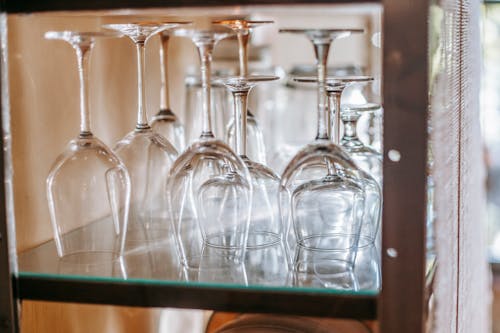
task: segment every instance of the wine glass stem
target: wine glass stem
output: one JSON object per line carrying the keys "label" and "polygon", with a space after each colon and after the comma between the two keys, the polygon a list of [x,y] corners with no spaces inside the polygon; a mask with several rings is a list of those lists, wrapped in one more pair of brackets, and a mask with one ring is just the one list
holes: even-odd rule
{"label": "wine glass stem", "polygon": [[325,162],[327,166],[327,170],[328,172],[327,176],[328,176],[332,177],[337,175],[337,170],[334,164],[330,159],[326,158],[325,157]]}
{"label": "wine glass stem", "polygon": [[342,90],[337,91],[333,91],[328,93],[329,102],[331,115],[330,115],[332,122],[331,126],[332,138],[334,144],[340,144],[340,124],[341,118],[340,120],[341,100]]}
{"label": "wine glass stem", "polygon": [[245,34],[245,32],[238,32],[237,36],[238,40],[239,48],[239,60],[240,72],[240,76],[245,77],[248,75],[248,43],[250,34],[248,30]]}
{"label": "wine glass stem", "polygon": [[91,42],[74,46],[76,50],[77,56],[78,67],[80,86],[80,136],[91,136],[90,114],[89,110],[88,89],[88,68],[90,52],[93,45]]}
{"label": "wine glass stem", "polygon": [[348,141],[356,141],[358,140],[357,133],[357,124],[359,117],[357,116],[350,116],[349,119],[348,119],[343,122],[344,124],[344,131],[343,140]]}
{"label": "wine glass stem", "polygon": [[144,79],[145,79],[145,49],[144,42],[136,42],[137,58],[137,72],[138,82],[137,80],[138,88],[138,107],[137,122],[136,129],[144,129],[149,127],[148,125],[146,109],[146,99]]}
{"label": "wine glass stem", "polygon": [[247,128],[247,101],[248,95],[250,90],[240,90],[236,91],[232,91],[233,96],[234,100],[234,108],[235,112],[234,116],[235,122],[236,153],[241,156],[246,156],[247,152],[247,142],[246,144],[247,134],[246,132]]}
{"label": "wine glass stem", "polygon": [[170,36],[165,34],[161,34],[160,62],[161,78],[160,104],[160,110],[169,110],[170,108],[169,98],[168,79],[168,57],[167,55]]}
{"label": "wine glass stem", "polygon": [[368,132],[368,136],[369,144],[372,145],[374,144],[375,140],[375,129],[376,125],[375,120],[376,117],[375,114],[371,113],[369,115],[369,121],[368,128],[369,128]]}
{"label": "wine glass stem", "polygon": [[202,105],[203,109],[202,120],[202,131],[201,138],[215,138],[212,131],[211,116],[211,70],[212,55],[214,44],[199,44],[197,46],[200,58],[201,66],[202,94]]}
{"label": "wine glass stem", "polygon": [[316,139],[327,139],[330,137],[328,135],[329,113],[327,109],[327,103],[326,88],[325,88],[327,61],[330,45],[332,43],[319,42],[313,41],[317,64],[317,70],[318,92],[317,100],[318,102],[318,116],[317,135]]}

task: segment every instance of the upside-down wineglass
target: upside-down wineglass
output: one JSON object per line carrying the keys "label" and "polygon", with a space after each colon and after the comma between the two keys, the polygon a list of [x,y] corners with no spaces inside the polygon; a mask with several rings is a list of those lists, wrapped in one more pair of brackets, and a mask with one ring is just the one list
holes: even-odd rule
{"label": "upside-down wineglass", "polygon": [[153,36],[163,30],[176,27],[187,22],[139,22],[135,23],[113,24],[104,25],[105,28],[115,30],[129,37],[135,43],[137,54],[137,75],[138,101],[137,122],[135,128],[117,143],[114,149],[126,165],[130,175],[132,187],[131,194],[131,207],[127,243],[127,251],[147,246],[152,246],[167,240],[170,235],[168,230],[170,225],[168,221],[169,215],[167,207],[166,190],[168,171],[177,156],[177,152],[173,145],[162,136],[152,130],[148,123],[146,105],[145,64],[145,44]]}
{"label": "upside-down wineglass", "polygon": [[247,101],[250,90],[260,82],[273,81],[280,78],[276,76],[261,76],[254,75],[244,77],[238,76],[219,79],[231,92],[234,100],[234,111],[236,143],[234,147],[237,154],[242,158],[249,170],[253,189],[253,198],[249,228],[245,264],[249,283],[278,285],[286,283],[288,258],[284,244],[282,223],[279,212],[278,193],[280,178],[269,168],[262,164],[252,161],[247,155],[248,136],[246,135],[247,125]]}
{"label": "upside-down wineglass", "polygon": [[[381,109],[380,104],[368,103],[367,104],[355,105],[346,104],[342,105],[341,117],[344,125],[344,132],[341,142],[342,147],[347,151],[359,167],[373,176],[380,186],[382,185],[382,157],[380,153],[374,149],[364,144],[357,136],[357,123],[362,114],[371,114]],[[373,214],[371,219],[366,219],[361,232],[361,239],[358,249],[354,271],[358,284],[359,290],[378,290],[380,287],[380,255],[379,250],[380,237],[379,228],[380,220],[373,225],[373,220],[381,207],[373,207]]]}
{"label": "upside-down wineglass", "polygon": [[170,37],[170,31],[164,31],[160,33],[161,48],[160,46],[160,63],[161,79],[160,102],[160,111],[152,118],[151,127],[153,130],[165,137],[168,141],[172,143],[179,152],[184,150],[185,144],[185,133],[183,125],[181,123],[170,107],[170,99],[168,79],[168,48]]}
{"label": "upside-down wineglass", "polygon": [[130,191],[130,181],[128,173],[122,161],[103,142],[93,135],[91,128],[88,93],[88,66],[90,54],[96,38],[107,37],[120,37],[117,33],[94,32],[51,31],[45,34],[45,38],[63,40],[69,43],[76,50],[80,85],[80,132],[78,137],[70,141],[65,150],[55,161],[47,178],[47,193],[49,209],[57,252],[62,261],[71,265],[78,265],[88,272],[88,267],[96,265],[105,265],[109,267],[111,262],[122,257],[126,237]]}
{"label": "upside-down wineglass", "polygon": [[[360,184],[364,189],[366,196],[362,228],[360,234],[359,247],[363,248],[370,245],[376,245],[379,233],[378,233],[381,216],[382,195],[381,192],[381,183],[377,181],[377,175],[372,174],[370,171],[376,171],[375,169],[371,170],[365,170],[362,164],[357,163],[356,155],[351,157],[364,175]],[[326,86],[329,102],[331,122],[331,129],[333,142],[337,145],[340,144],[340,113],[336,110],[341,110],[341,100],[342,94],[346,87],[356,84],[360,84],[372,81],[374,78],[367,76],[347,76],[345,77],[332,77],[326,79]],[[381,164],[379,168],[381,180]],[[345,150],[349,153],[349,149]]]}
{"label": "upside-down wineglass", "polygon": [[[347,86],[370,81],[374,79],[366,76],[351,76],[347,77],[327,78],[327,91],[329,99],[330,113],[332,121],[331,130],[333,134],[333,139],[336,144],[341,143],[342,147],[347,151],[361,170],[370,175],[370,177],[364,177],[361,184],[366,194],[364,215],[354,268],[354,274],[358,289],[363,290],[376,290],[380,288],[380,261],[379,248],[380,236],[379,229],[382,198],[380,189],[382,178],[382,158],[377,152],[366,146],[357,138],[356,129],[356,124],[359,117],[359,112],[374,112],[381,107],[375,104],[351,105],[341,105],[342,93]],[[344,122],[344,136],[340,141],[340,117]]]}
{"label": "upside-down wineglass", "polygon": [[343,123],[343,135],[340,141],[341,146],[346,150],[358,166],[375,178],[380,186],[382,183],[382,156],[379,152],[363,143],[359,138],[357,134],[357,127],[358,121],[363,114],[370,114],[378,111],[382,107],[378,104],[372,103],[368,103],[364,104],[346,104],[342,105],[340,117]]}
{"label": "upside-down wineglass", "polygon": [[[264,25],[274,23],[274,21],[259,21],[239,19],[226,19],[226,20],[213,21],[214,24],[231,28],[236,34],[238,40],[239,52],[239,76],[244,77],[248,76],[248,45],[251,33],[254,28]],[[247,128],[246,132],[247,140],[247,155],[251,160],[261,164],[266,164],[266,152],[263,135],[256,118],[250,110],[247,110]],[[227,126],[226,139],[229,145],[234,147],[237,139],[235,118],[233,117]]]}
{"label": "upside-down wineglass", "polygon": [[[248,227],[252,198],[252,187],[248,170],[242,159],[225,143],[216,139],[212,131],[211,120],[211,62],[214,46],[220,40],[232,35],[231,30],[221,27],[214,27],[209,30],[179,29],[174,31],[174,35],[190,38],[196,46],[200,55],[203,100],[202,131],[199,139],[190,145],[176,160],[169,173],[169,204],[177,238],[180,260],[186,269],[219,269],[224,266],[237,266],[243,263],[248,233]],[[204,273],[197,276],[203,280]]]}
{"label": "upside-down wineglass", "polygon": [[[340,145],[340,125],[341,119],[336,111],[341,105],[341,98],[345,89],[353,85],[365,84],[365,83],[373,81],[373,77],[357,75],[358,76],[333,76],[325,77],[325,88],[328,99],[329,114],[328,115],[328,125],[329,123],[328,132],[329,136],[335,144]],[[305,77],[299,76],[293,78],[293,81],[301,83],[318,83],[318,78],[314,77]]]}
{"label": "upside-down wineglass", "polygon": [[[373,77],[367,76],[341,76],[337,77],[327,77],[325,80],[325,88],[327,92],[330,110],[328,119],[330,123],[329,130],[333,143],[337,145],[341,145],[351,158],[360,169],[367,174],[362,177],[363,181],[360,185],[362,186],[366,195],[365,205],[362,228],[359,242],[359,246],[362,247],[372,244],[377,240],[378,230],[380,219],[381,197],[380,182],[377,181],[381,178],[381,172],[382,162],[380,157],[371,155],[363,157],[359,155],[357,149],[352,149],[341,144],[340,135],[340,124],[341,118],[337,110],[341,110],[341,99],[344,91],[348,86],[363,84],[373,81]],[[297,77],[292,80],[303,83],[315,83],[319,80],[313,77]],[[364,104],[365,109],[375,108],[372,104]],[[371,168],[367,167],[366,158],[369,158],[370,164]],[[377,179],[377,170],[380,172],[380,178]],[[367,151],[364,148],[359,151]],[[351,151],[353,151],[354,155],[350,155]],[[380,160],[371,160],[373,159],[380,158]],[[344,131],[344,137],[347,132]],[[348,131],[352,129],[347,128]]]}
{"label": "upside-down wineglass", "polygon": [[334,39],[350,35],[363,30],[355,29],[281,29],[280,32],[305,34],[314,45],[318,71],[318,123],[316,139],[298,152],[286,167],[281,178],[280,195],[280,208],[284,223],[290,231],[292,227],[294,231],[292,236],[288,235],[289,247],[294,251],[293,264],[296,284],[306,284],[341,289],[357,289],[357,283],[353,271],[363,218],[366,194],[361,184],[364,174],[341,147],[331,142],[328,131],[328,114],[325,82],[326,78],[326,67],[329,48]]}

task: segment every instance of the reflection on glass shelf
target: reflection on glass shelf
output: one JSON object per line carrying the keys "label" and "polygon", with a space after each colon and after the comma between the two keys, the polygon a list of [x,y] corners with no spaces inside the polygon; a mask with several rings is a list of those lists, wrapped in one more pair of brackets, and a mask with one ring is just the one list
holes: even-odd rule
{"label": "reflection on glass shelf", "polygon": [[[113,260],[103,263],[103,255],[96,254],[100,260],[92,262],[93,253],[89,253],[84,262],[72,260],[68,257],[58,258],[55,243],[50,241],[19,255],[19,266],[20,276],[41,276],[53,278],[64,278],[92,280],[100,280],[105,277],[107,281],[140,282],[156,284],[166,283],[170,284],[178,282],[182,284],[227,286],[238,287],[266,287],[272,289],[283,287],[295,290],[306,290],[315,289],[329,293],[376,294],[380,286],[380,275],[378,263],[360,261],[360,265],[353,272],[353,278],[359,281],[357,290],[341,290],[329,289],[322,281],[322,275],[294,277],[288,270],[288,266],[284,264],[286,260],[286,255],[280,246],[248,250],[245,261],[240,265],[226,264],[216,257],[207,256],[201,261],[199,269],[185,269],[179,262],[173,238],[159,241],[148,246],[136,247],[126,252],[122,258]],[[97,233],[106,234],[112,230],[105,230],[111,225],[102,220],[72,232],[72,237],[75,242],[86,238],[81,236],[87,233]],[[169,234],[174,235],[170,230]]]}

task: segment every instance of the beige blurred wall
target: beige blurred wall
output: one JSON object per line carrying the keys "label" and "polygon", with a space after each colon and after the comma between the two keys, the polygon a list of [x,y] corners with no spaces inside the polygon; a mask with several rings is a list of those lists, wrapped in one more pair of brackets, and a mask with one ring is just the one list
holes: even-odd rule
{"label": "beige blurred wall", "polygon": [[[18,250],[23,251],[51,239],[52,235],[45,193],[45,180],[54,161],[64,149],[67,142],[78,135],[79,123],[79,86],[75,51],[64,41],[44,40],[43,35],[48,30],[98,30],[102,20],[98,18],[56,17],[24,15],[9,17],[8,24],[12,146],[13,153],[15,208]],[[110,146],[134,128],[137,101],[135,47],[129,39],[122,38],[98,40],[91,55],[90,74],[90,108],[94,134]],[[148,110],[155,114],[159,106],[159,41],[155,38],[148,43],[146,58],[148,65],[146,69]],[[191,47],[188,41],[172,40],[170,69],[172,77],[180,76],[186,60],[190,62],[190,58],[175,57],[176,52]],[[175,107],[179,105],[177,97],[181,94],[173,83],[172,87],[172,101]]]}
{"label": "beige blurred wall", "polygon": [[[51,239],[52,234],[45,193],[45,179],[54,160],[64,149],[67,142],[78,135],[79,117],[78,80],[74,50],[63,41],[48,41],[43,38],[45,32],[51,30],[97,30],[103,22],[110,22],[114,19],[103,19],[95,14],[91,16],[43,15],[13,15],[8,17],[8,50],[11,115],[12,149],[14,173],[14,194],[17,249],[21,252]],[[123,38],[98,41],[91,56],[90,79],[90,105],[94,134],[111,146],[133,128],[136,117],[136,62],[134,46],[130,40]],[[156,332],[160,310],[24,301],[22,311],[22,332]],[[366,23],[366,17],[355,17],[353,12],[349,10],[336,16],[310,5],[307,9],[289,8],[287,13],[281,14],[275,10],[264,7],[257,11],[256,18],[274,18],[280,27],[303,25],[343,27],[359,26]],[[171,103],[175,111],[183,118],[184,94],[183,80],[185,67],[198,64],[194,46],[190,41],[174,38],[169,51]],[[289,36],[278,36],[276,27],[256,35],[255,43],[271,43],[274,63],[286,66],[296,63],[312,63],[312,49],[305,38]],[[160,82],[158,48],[158,39],[154,38],[148,44],[146,55],[147,99],[149,115],[156,113],[159,107],[159,88]],[[331,62],[337,64],[355,63],[365,65],[373,61],[364,49],[369,37],[360,37],[336,42]],[[207,11],[217,17],[241,13],[241,8],[230,8],[223,10]],[[198,13],[190,10],[179,10],[180,15]],[[166,16],[173,12],[152,12]],[[289,56],[293,49],[293,59]],[[323,19],[318,21],[319,14]]]}

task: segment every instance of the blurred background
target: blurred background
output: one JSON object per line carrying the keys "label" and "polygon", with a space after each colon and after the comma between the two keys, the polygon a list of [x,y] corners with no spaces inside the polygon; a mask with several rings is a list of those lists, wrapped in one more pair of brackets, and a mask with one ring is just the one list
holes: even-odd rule
{"label": "blurred background", "polygon": [[492,266],[493,276],[494,301],[493,308],[493,332],[500,333],[500,124],[500,42],[500,3],[486,1],[483,8],[483,23],[482,27],[483,45],[483,70],[481,96],[481,118],[488,178],[487,189],[487,212],[486,216],[488,227],[489,258]]}

